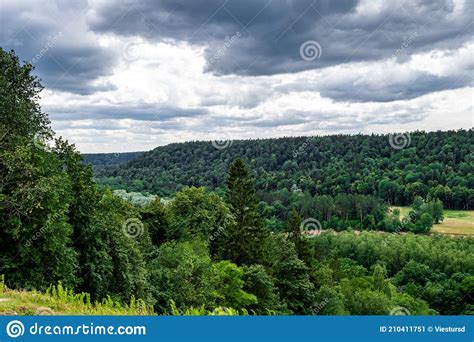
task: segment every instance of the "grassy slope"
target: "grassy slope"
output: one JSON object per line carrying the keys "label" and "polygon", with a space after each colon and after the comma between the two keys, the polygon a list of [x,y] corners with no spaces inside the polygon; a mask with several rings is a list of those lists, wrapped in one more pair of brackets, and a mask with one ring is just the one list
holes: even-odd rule
{"label": "grassy slope", "polygon": [[[444,219],[442,223],[434,225],[432,231],[438,233],[448,234],[463,235],[474,235],[474,210],[467,211],[457,210],[444,210]],[[410,209],[409,207],[392,207],[400,209],[401,215],[403,217],[407,215]]]}
{"label": "grassy slope", "polygon": [[[90,303],[86,294],[76,294],[64,288],[60,285],[51,287],[45,294],[37,291],[13,290],[4,288],[3,276],[0,276],[0,315],[154,315],[153,308],[147,305],[142,301],[136,301],[132,298],[130,304],[125,306],[113,301],[109,298],[100,302]],[[174,302],[170,302],[171,315],[248,315],[248,312],[244,310],[239,311],[231,308],[218,307],[213,310],[207,310],[203,307],[191,308],[184,310],[180,310],[175,307]]]}
{"label": "grassy slope", "polygon": [[59,285],[48,293],[44,293],[33,291],[2,289],[0,285],[0,315],[141,315],[152,314],[151,310],[141,303],[132,302],[131,305],[125,306],[120,305],[109,299],[99,303],[89,303],[84,294],[80,295],[71,293]]}

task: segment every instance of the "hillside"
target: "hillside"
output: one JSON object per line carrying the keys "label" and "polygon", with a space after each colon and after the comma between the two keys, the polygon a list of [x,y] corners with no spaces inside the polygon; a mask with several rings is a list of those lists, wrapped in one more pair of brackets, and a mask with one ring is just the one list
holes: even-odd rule
{"label": "hillside", "polygon": [[[147,191],[163,196],[169,196],[185,186],[204,186],[214,190],[223,188],[227,167],[237,156],[241,156],[248,164],[255,176],[257,189],[262,193],[271,193],[296,190],[319,195],[332,195],[344,193],[375,195],[394,205],[410,205],[416,195],[436,197],[443,201],[445,208],[466,210],[474,208],[474,177],[472,173],[472,143],[474,130],[403,133],[402,146],[390,145],[390,135],[338,135],[318,137],[295,137],[254,140],[237,140],[227,143],[226,148],[218,149],[210,142],[190,142],[163,146],[137,156],[127,163],[96,168],[96,176],[100,183],[133,191]],[[95,155],[89,155],[86,159],[97,166]]]}
{"label": "hillside", "polygon": [[125,153],[107,153],[87,154],[83,154],[84,160],[85,163],[93,165],[94,169],[99,169],[105,166],[118,165],[124,164],[130,161],[139,156],[143,152],[127,152]]}

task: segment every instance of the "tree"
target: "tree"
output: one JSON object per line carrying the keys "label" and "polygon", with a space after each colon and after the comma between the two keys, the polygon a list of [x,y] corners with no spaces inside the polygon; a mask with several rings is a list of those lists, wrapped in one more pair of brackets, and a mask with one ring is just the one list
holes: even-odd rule
{"label": "tree", "polygon": [[21,138],[23,142],[27,140],[31,141],[36,137],[40,142],[44,139],[51,138],[52,132],[49,126],[50,123],[46,115],[42,112],[37,100],[39,99],[39,94],[43,88],[36,76],[32,75],[33,66],[29,63],[21,64],[18,57],[13,51],[7,52],[0,47],[0,142],[1,149],[9,149],[11,145],[19,143]]}
{"label": "tree", "polygon": [[77,253],[72,247],[73,228],[68,221],[68,210],[74,199],[71,193],[71,182],[60,161],[41,143],[51,137],[52,133],[47,116],[42,112],[37,100],[42,87],[36,76],[31,75],[33,68],[29,63],[21,63],[13,51],[7,52],[0,48],[0,252],[0,273],[5,274],[9,286],[43,289],[55,282],[63,281],[66,286],[73,287],[77,281],[75,274],[77,267]]}
{"label": "tree", "polygon": [[209,290],[208,294],[210,296],[214,306],[219,306],[230,307],[240,309],[257,303],[257,297],[253,294],[247,292],[243,289],[244,285],[243,274],[244,276],[244,270],[231,262],[226,260],[212,264],[208,277],[207,278],[207,287]]}
{"label": "tree", "polygon": [[278,289],[283,302],[292,313],[299,314],[311,314],[314,303],[314,286],[309,279],[307,266],[298,258],[295,249],[294,244],[289,241],[281,235],[272,235],[267,238],[265,245],[265,260],[271,269],[272,274],[275,279],[275,284]]}
{"label": "tree", "polygon": [[83,158],[75,149],[74,145],[69,144],[60,137],[56,142],[54,153],[62,164],[64,170],[67,174],[71,184],[71,202],[68,209],[68,222],[73,226],[72,245],[78,255],[78,268],[77,273],[78,283],[76,289],[80,291],[91,292],[95,293],[95,289],[90,288],[90,275],[91,269],[95,269],[102,261],[90,248],[95,244],[90,241],[97,233],[96,228],[92,226],[92,221],[98,207],[101,197],[96,184],[93,179],[92,166],[83,164]]}
{"label": "tree", "polygon": [[192,241],[178,242],[166,242],[160,246],[150,266],[150,276],[155,298],[157,299],[156,308],[159,312],[169,312],[171,299],[179,310],[191,307],[203,307],[209,310],[221,306],[239,309],[257,303],[257,298],[244,290],[243,269],[228,261],[213,263],[209,255],[205,242],[196,239]]}
{"label": "tree", "polygon": [[301,225],[302,219],[298,212],[294,208],[291,212],[288,220],[287,229],[288,238],[294,243],[297,254],[299,259],[305,262],[308,267],[311,267],[314,259],[313,254],[313,250],[309,240],[302,233]]}
{"label": "tree", "polygon": [[203,304],[207,309],[212,309],[211,305],[208,301],[210,289],[206,287],[205,277],[209,272],[211,265],[211,260],[207,251],[207,247],[204,242],[198,240],[190,242],[177,242],[173,241],[162,244],[158,249],[155,257],[151,262],[149,267],[150,277],[150,282],[154,296],[156,300],[155,308],[161,313],[167,312],[170,307],[170,300],[174,301],[178,309],[184,309],[188,307],[199,307]]}
{"label": "tree", "polygon": [[262,248],[268,233],[263,226],[262,221],[258,214],[258,202],[252,180],[249,175],[244,162],[239,158],[230,166],[227,183],[226,200],[232,216],[233,221],[224,232],[222,242],[220,249],[222,259],[229,259],[238,264],[251,264],[260,263],[262,259]]}
{"label": "tree", "polygon": [[315,308],[311,314],[318,315],[342,315],[347,314],[344,307],[344,295],[335,288],[327,285],[323,285],[316,293],[315,298]]}
{"label": "tree", "polygon": [[438,216],[438,220],[440,220],[442,216],[442,205],[440,209],[438,201],[432,203],[434,204],[427,203],[419,196],[415,197],[412,207],[412,210],[408,214],[408,218],[411,224],[408,225],[410,230],[415,233],[425,233],[429,232],[432,227],[434,219],[433,218],[432,213],[434,213]]}
{"label": "tree", "polygon": [[168,212],[165,207],[161,202],[159,198],[155,198],[149,205],[145,207],[141,210],[141,214],[143,223],[148,226],[148,231],[150,235],[151,241],[153,245],[158,246],[165,242],[167,238],[167,234],[170,230],[170,220]]}
{"label": "tree", "polygon": [[220,197],[213,193],[206,192],[204,188],[190,187],[192,188],[185,188],[176,194],[169,206],[170,224],[167,234],[167,239],[187,239],[198,238],[208,240],[212,236],[211,241],[218,237],[221,231],[225,231],[231,219],[229,211]]}
{"label": "tree", "polygon": [[246,307],[248,309],[258,314],[266,314],[271,313],[284,314],[289,312],[281,301],[278,290],[274,285],[275,280],[270,276],[262,265],[251,265],[249,266],[243,266],[244,272],[243,279],[245,283],[243,289],[248,292],[256,296],[257,302]]}
{"label": "tree", "polygon": [[68,222],[68,209],[72,201],[71,190],[71,184],[60,163],[53,154],[36,147],[31,144],[15,146],[12,151],[3,151],[0,156],[1,179],[0,210],[0,274],[5,274],[9,287],[45,290],[50,284],[61,281],[70,288],[75,286],[77,281],[75,274],[77,266],[77,254],[72,247],[72,240],[73,228]]}
{"label": "tree", "polygon": [[148,303],[152,302],[146,259],[151,247],[151,242],[146,227],[140,219],[138,210],[128,202],[117,196],[113,195],[110,191],[106,191],[99,202],[98,207],[92,219],[91,230],[85,240],[84,254],[86,258],[82,266],[88,270],[83,279],[86,289],[95,300],[111,295],[121,302],[128,302],[133,295],[144,300]]}
{"label": "tree", "polygon": [[427,203],[428,208],[427,209],[430,214],[433,218],[435,224],[438,224],[444,220],[443,208],[443,204],[439,199],[435,199]]}
{"label": "tree", "polygon": [[414,224],[413,232],[416,233],[425,233],[429,232],[432,227],[433,223],[433,217],[428,213],[422,213],[420,217]]}

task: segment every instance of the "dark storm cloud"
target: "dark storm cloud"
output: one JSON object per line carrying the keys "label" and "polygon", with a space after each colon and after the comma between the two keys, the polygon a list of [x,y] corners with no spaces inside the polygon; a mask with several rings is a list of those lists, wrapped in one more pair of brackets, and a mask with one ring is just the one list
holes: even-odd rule
{"label": "dark storm cloud", "polygon": [[50,113],[51,119],[57,121],[93,120],[122,119],[128,119],[140,121],[165,121],[174,118],[186,118],[204,115],[208,111],[199,108],[193,109],[188,109],[164,106],[162,107],[155,105],[142,104],[132,105],[121,104],[113,105],[102,105],[98,104],[96,105],[83,106],[77,107],[73,106],[55,107],[57,106],[45,107],[45,110]]}
{"label": "dark storm cloud", "polygon": [[[413,41],[400,58],[413,53],[438,48],[457,48],[472,37],[472,22],[474,2],[466,1],[463,10],[458,10],[450,0],[368,3],[378,9],[364,8],[357,10],[358,2],[353,0],[337,1],[278,1],[252,0],[226,1],[222,0],[190,1],[150,1],[107,3],[96,12],[90,24],[95,31],[112,32],[122,35],[140,35],[154,41],[169,39],[207,45],[208,70],[218,74],[266,75],[320,68],[336,64],[383,59],[393,55],[408,37],[416,33],[417,39]],[[300,45],[307,40],[316,40],[322,49],[321,58],[308,62],[300,58]],[[240,32],[240,36],[226,47],[226,40]]]}
{"label": "dark storm cloud", "polygon": [[1,6],[0,17],[1,27],[0,46],[7,50],[14,49],[22,60],[28,61],[35,66],[35,73],[41,77],[43,85],[50,89],[71,92],[84,95],[114,89],[110,84],[92,84],[100,77],[110,74],[116,60],[112,52],[100,47],[95,39],[85,31],[84,23],[88,6],[87,1],[55,2],[29,2],[25,3],[10,1],[5,1]]}
{"label": "dark storm cloud", "polygon": [[[391,57],[401,62],[413,54],[438,49],[456,49],[472,39],[473,31],[474,1],[465,1],[463,6],[448,0],[366,2],[368,6],[363,6],[356,0],[309,0],[281,1],[259,0],[157,0],[88,2],[84,0],[75,1],[23,2],[4,0],[0,13],[0,46],[6,49],[15,49],[22,59],[32,61],[47,88],[84,95],[115,89],[112,84],[98,81],[103,77],[110,75],[122,56],[98,44],[97,34],[110,33],[126,37],[142,37],[152,42],[167,41],[185,42],[205,47],[206,70],[217,75],[235,74],[252,76],[282,74],[357,62],[376,61]],[[382,102],[410,99],[436,91],[463,87],[471,84],[469,79],[452,76],[437,76],[426,73],[405,81],[378,83],[345,81],[342,75],[334,74],[324,83],[294,85],[283,91],[313,91],[339,101]],[[224,105],[253,108],[280,91],[277,86],[268,88],[257,94],[242,97],[238,103],[232,103],[226,96],[212,95],[200,99],[201,106],[208,107]],[[304,61],[300,55],[300,45],[309,40],[317,41],[322,49],[320,57],[312,61]]]}

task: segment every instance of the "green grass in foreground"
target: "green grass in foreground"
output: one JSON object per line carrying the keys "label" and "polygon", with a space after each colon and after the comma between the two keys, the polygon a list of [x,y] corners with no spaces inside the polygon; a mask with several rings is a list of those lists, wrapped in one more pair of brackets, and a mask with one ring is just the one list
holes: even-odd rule
{"label": "green grass in foreground", "polygon": [[122,305],[113,301],[110,297],[100,302],[91,303],[88,294],[75,294],[59,285],[50,287],[46,293],[35,291],[16,290],[6,289],[0,279],[0,315],[146,315],[153,314],[153,310],[149,307],[145,305],[143,301],[132,299],[129,305]]}
{"label": "green grass in foreground", "polygon": [[[143,301],[132,298],[129,305],[123,305],[114,301],[109,297],[100,302],[91,303],[88,293],[76,294],[60,285],[51,286],[46,293],[36,291],[16,290],[7,289],[4,284],[3,276],[0,276],[0,315],[154,315],[153,308],[146,305]],[[248,315],[249,313],[244,310],[239,311],[231,308],[218,307],[211,311],[207,310],[203,307],[195,308],[190,308],[183,311],[176,308],[172,300],[170,306],[172,315]]]}
{"label": "green grass in foreground", "polygon": [[[444,220],[439,224],[435,224],[432,229],[432,232],[445,234],[462,235],[474,235],[474,210],[467,211],[459,210],[444,210]],[[391,207],[393,208],[400,209],[401,217],[405,217],[408,213],[410,211],[410,207]]]}

